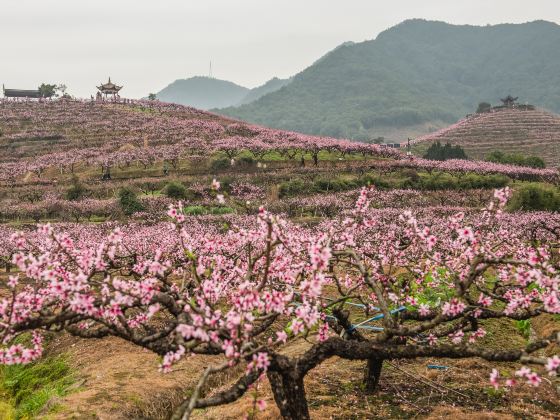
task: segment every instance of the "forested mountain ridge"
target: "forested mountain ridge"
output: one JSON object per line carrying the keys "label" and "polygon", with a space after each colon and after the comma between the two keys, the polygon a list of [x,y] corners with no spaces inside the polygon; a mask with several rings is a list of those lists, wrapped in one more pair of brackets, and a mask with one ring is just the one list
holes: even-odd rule
{"label": "forested mountain ridge", "polygon": [[275,77],[264,84],[253,89],[249,89],[229,81],[213,78],[201,76],[197,76],[186,79],[178,79],[156,94],[157,98],[162,101],[180,104],[190,106],[204,110],[247,104],[254,101],[267,94],[275,91],[290,83],[292,79],[280,79]]}
{"label": "forested mountain ridge", "polygon": [[268,81],[264,84],[255,88],[250,90],[247,94],[237,105],[241,105],[250,103],[260,98],[265,95],[273,92],[278,90],[287,85],[291,82],[292,78],[284,79],[280,79],[276,77]]}
{"label": "forested mountain ridge", "polygon": [[381,33],[375,40],[341,45],[295,76],[290,84],[247,105],[220,110],[223,114],[263,125],[308,133],[359,139],[365,139],[383,136],[389,139],[402,140],[404,136],[424,134],[453,122],[476,109],[478,102],[486,101],[495,104],[503,97],[510,93],[527,102],[556,112],[560,112],[560,55],[556,52],[560,41],[560,26],[550,22],[540,21],[522,24],[506,24],[491,26],[460,26],[416,19],[404,22]]}
{"label": "forested mountain ridge", "polygon": [[157,94],[157,98],[162,101],[186,105],[205,110],[217,107],[226,107],[240,102],[247,94],[250,90],[232,82],[208,77],[198,76],[186,79],[180,79],[175,81],[159,92]]}

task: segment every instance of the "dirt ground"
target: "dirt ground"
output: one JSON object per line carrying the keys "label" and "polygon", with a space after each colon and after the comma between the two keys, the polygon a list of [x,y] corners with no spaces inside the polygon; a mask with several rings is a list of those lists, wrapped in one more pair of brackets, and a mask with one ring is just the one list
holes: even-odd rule
{"label": "dirt ground", "polygon": [[[489,374],[493,365],[480,359],[392,361],[385,364],[378,392],[374,395],[364,394],[361,385],[364,363],[332,358],[313,370],[308,376],[305,383],[312,419],[373,419],[377,418],[406,419],[410,418],[441,419],[452,417],[456,420],[465,419],[560,419],[560,401],[559,384],[544,376],[542,386],[538,388],[522,385],[508,392],[495,392],[489,385]],[[168,417],[173,408],[196,382],[203,369],[213,360],[209,357],[195,356],[180,363],[171,374],[158,373],[158,357],[115,338],[85,341],[63,336],[51,342],[50,351],[66,353],[77,374],[76,389],[57,403],[56,412],[48,417],[55,419],[156,419]],[[255,414],[251,419],[277,419],[280,415],[274,403],[269,385],[266,378],[238,401],[226,406],[196,411],[193,417],[197,419],[241,419],[251,412],[256,399],[263,399],[267,404],[266,409]],[[507,328],[496,324],[500,331],[492,336],[493,346],[506,340],[523,341]],[[296,354],[304,351],[310,345],[303,340],[296,340],[286,348],[285,353]],[[517,366],[504,363],[496,365],[503,375],[512,373]],[[549,330],[552,321],[548,319],[534,324],[538,330]],[[219,378],[223,389],[236,378],[232,376]],[[428,370],[427,365],[432,363],[450,367],[445,370]]]}
{"label": "dirt ground", "polygon": [[[384,367],[379,391],[374,396],[365,394],[361,388],[364,363],[333,358],[311,372],[305,383],[312,419],[375,419],[379,418],[406,419],[412,418],[443,419],[453,416],[454,420],[465,419],[505,419],[524,418],[545,419],[560,418],[560,399],[555,386],[547,382],[537,390],[528,386],[521,386],[508,393],[497,394],[490,391],[488,377],[491,369],[489,363],[479,360],[421,360],[413,362],[392,362]],[[195,419],[241,419],[252,407],[254,393],[231,405],[197,412]],[[264,381],[259,387],[258,398],[267,401],[267,409],[257,414],[256,419],[278,419],[279,415],[274,403],[268,383]],[[451,367],[447,371],[429,370],[426,366],[434,362]],[[509,369],[506,363],[500,369]]]}
{"label": "dirt ground", "polygon": [[189,359],[185,362],[178,364],[174,372],[166,374],[158,372],[159,356],[127,343],[119,338],[113,338],[86,340],[63,337],[54,341],[49,350],[55,352],[63,350],[76,373],[76,389],[60,400],[53,402],[58,405],[51,419],[89,419],[110,420],[140,418],[165,419],[187,390],[193,386],[209,361],[203,356]]}

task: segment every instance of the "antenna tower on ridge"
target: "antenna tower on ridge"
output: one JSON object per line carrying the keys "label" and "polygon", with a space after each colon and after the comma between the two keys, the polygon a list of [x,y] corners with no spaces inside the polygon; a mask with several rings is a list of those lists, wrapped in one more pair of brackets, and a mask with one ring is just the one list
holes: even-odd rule
{"label": "antenna tower on ridge", "polygon": [[209,78],[213,78],[212,71],[212,63],[210,60],[209,71]]}

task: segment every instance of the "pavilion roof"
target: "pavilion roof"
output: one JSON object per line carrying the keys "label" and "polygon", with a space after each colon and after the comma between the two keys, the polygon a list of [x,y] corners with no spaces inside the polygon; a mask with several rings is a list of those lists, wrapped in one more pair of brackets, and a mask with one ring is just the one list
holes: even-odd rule
{"label": "pavilion roof", "polygon": [[35,90],[15,89],[7,89],[3,87],[3,92],[5,97],[11,97],[32,98],[39,98],[42,96],[39,90]]}
{"label": "pavilion roof", "polygon": [[517,101],[518,97],[513,97],[510,95],[509,95],[505,98],[501,99],[501,101],[505,103],[509,102],[513,102]]}
{"label": "pavilion roof", "polygon": [[110,78],[109,76],[108,82],[96,87],[101,91],[104,92],[118,92],[123,87],[112,83]]}

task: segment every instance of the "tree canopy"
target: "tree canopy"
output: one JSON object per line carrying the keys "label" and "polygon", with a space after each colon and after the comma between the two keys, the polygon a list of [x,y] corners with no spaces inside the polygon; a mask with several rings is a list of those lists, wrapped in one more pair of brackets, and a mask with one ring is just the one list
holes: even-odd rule
{"label": "tree canopy", "polygon": [[476,113],[483,113],[488,112],[491,108],[492,107],[490,103],[486,102],[482,102],[480,103],[479,103]]}
{"label": "tree canopy", "polygon": [[442,161],[452,159],[467,159],[467,156],[464,150],[458,145],[452,146],[450,143],[446,143],[443,147],[439,141],[437,141],[430,146],[426,152],[424,156],[425,159]]}
{"label": "tree canopy", "polygon": [[39,91],[42,97],[49,98],[55,96],[58,88],[59,87],[55,84],[50,84],[42,83],[38,88]]}

